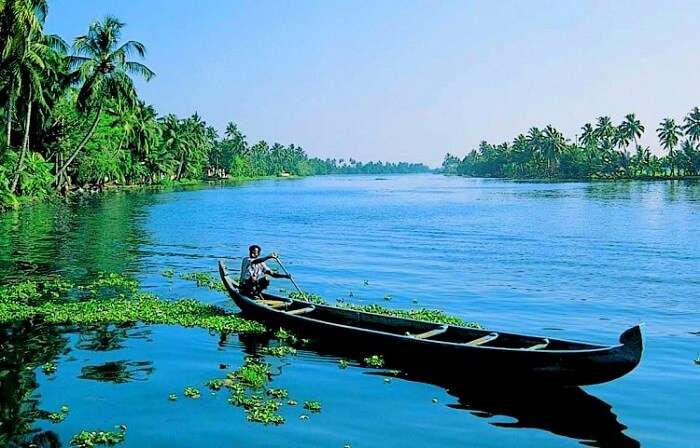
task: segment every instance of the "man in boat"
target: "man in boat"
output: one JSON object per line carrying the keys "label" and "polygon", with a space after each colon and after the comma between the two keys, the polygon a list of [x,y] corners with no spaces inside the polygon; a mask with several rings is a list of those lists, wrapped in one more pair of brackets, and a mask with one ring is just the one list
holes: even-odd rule
{"label": "man in boat", "polygon": [[264,257],[260,257],[261,247],[257,245],[251,245],[249,248],[249,256],[243,258],[241,268],[240,283],[240,289],[241,293],[247,296],[252,297],[258,296],[269,286],[270,282],[267,276],[275,278],[291,278],[286,274],[277,273],[268,268],[265,262],[271,259],[277,259],[277,254],[274,252]]}

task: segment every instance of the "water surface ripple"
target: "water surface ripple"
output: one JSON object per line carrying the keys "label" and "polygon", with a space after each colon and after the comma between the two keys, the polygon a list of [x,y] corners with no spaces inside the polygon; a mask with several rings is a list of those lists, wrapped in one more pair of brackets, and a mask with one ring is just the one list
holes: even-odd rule
{"label": "water surface ripple", "polygon": [[692,361],[700,355],[700,218],[700,184],[696,182],[536,183],[420,175],[401,176],[342,176],[266,181],[166,193],[111,193],[70,205],[39,205],[0,216],[0,271],[4,281],[56,271],[79,280],[102,270],[136,275],[145,289],[167,298],[193,297],[232,308],[227,297],[160,274],[163,270],[215,272],[217,259],[226,258],[234,269],[251,242],[278,252],[304,288],[327,298],[405,308],[420,306],[440,309],[491,328],[610,343],[627,327],[643,321],[646,349],[641,365],[629,375],[611,383],[551,394],[535,391],[485,390],[471,384],[440,384],[427,377],[390,380],[355,365],[342,371],[330,354],[305,351],[285,360],[271,360],[276,367],[275,387],[287,387],[296,399],[321,399],[324,410],[307,421],[299,420],[300,409],[285,409],[286,425],[273,428],[247,423],[240,409],[227,405],[224,395],[169,402],[166,396],[220,375],[219,363],[237,367],[256,345],[233,336],[223,340],[208,331],[159,326],[93,328],[54,335],[64,346],[55,376],[37,372],[32,396],[42,409],[56,410],[64,403],[72,407],[69,417],[58,426],[39,419],[31,423],[35,429],[55,433],[64,446],[78,430],[128,424],[126,446],[300,446],[407,447],[440,446],[518,447],[605,446],[691,447],[700,441],[700,368]]}

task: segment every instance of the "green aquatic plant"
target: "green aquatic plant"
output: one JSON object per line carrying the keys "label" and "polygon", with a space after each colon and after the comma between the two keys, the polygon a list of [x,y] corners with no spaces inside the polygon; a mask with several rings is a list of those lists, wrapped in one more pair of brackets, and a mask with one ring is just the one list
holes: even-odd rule
{"label": "green aquatic plant", "polygon": [[65,419],[67,415],[66,413],[58,412],[52,412],[47,415],[47,419],[51,421],[53,423],[60,423]]}
{"label": "green aquatic plant", "polygon": [[256,399],[251,405],[246,407],[246,417],[249,421],[267,424],[282,425],[285,421],[284,417],[277,413],[281,405],[279,402],[272,400],[268,400]]}
{"label": "green aquatic plant", "polygon": [[290,406],[295,406],[299,403],[295,400],[290,399],[290,400],[287,401],[287,404]]}
{"label": "green aquatic plant", "polygon": [[482,328],[481,325],[475,322],[468,322],[458,317],[447,314],[439,310],[433,310],[424,308],[407,310],[387,308],[377,304],[361,305],[356,305],[345,303],[338,305],[341,307],[358,311],[417,320],[444,324],[474,328]]}
{"label": "green aquatic plant", "polygon": [[233,377],[239,381],[244,385],[255,389],[259,389],[265,386],[269,382],[271,375],[269,364],[257,361],[253,358],[249,357],[244,361],[244,365],[233,373]]}
{"label": "green aquatic plant", "polygon": [[101,445],[112,446],[120,443],[125,440],[126,430],[126,425],[118,425],[115,427],[116,431],[82,431],[71,438],[70,443],[70,447],[83,448],[90,448]]}
{"label": "green aquatic plant", "polygon": [[320,296],[312,293],[297,291],[291,291],[288,296],[290,298],[295,300],[299,300],[321,305],[327,304],[326,300]]}
{"label": "green aquatic plant", "polygon": [[53,412],[45,414],[45,418],[54,423],[60,423],[64,421],[68,414],[70,409],[67,405],[61,405],[59,412]]}
{"label": "green aquatic plant", "polygon": [[694,362],[696,365],[700,365],[700,357],[699,357],[695,359]]}
{"label": "green aquatic plant", "polygon": [[163,276],[170,279],[174,277],[175,273],[176,272],[172,269],[170,268],[162,271],[161,274]]}
{"label": "green aquatic plant", "polygon": [[343,359],[339,359],[338,362],[340,368],[343,369],[347,368],[349,366],[349,362],[347,360]]}
{"label": "green aquatic plant", "polygon": [[221,281],[215,279],[210,273],[206,272],[192,272],[190,273],[181,274],[180,277],[185,280],[195,281],[198,287],[205,287],[209,289],[222,292],[226,291],[225,287]]}
{"label": "green aquatic plant", "polygon": [[295,345],[298,341],[298,337],[292,333],[282,328],[274,333],[274,337],[280,341],[288,344]]}
{"label": "green aquatic plant", "polygon": [[380,355],[375,355],[377,354],[371,356],[363,358],[363,362],[366,366],[376,368],[380,368],[384,366],[385,362],[382,356]]}
{"label": "green aquatic plant", "polygon": [[201,393],[197,388],[191,387],[186,387],[183,392],[184,396],[189,398],[196,399],[200,398],[201,397]]}
{"label": "green aquatic plant", "polygon": [[[222,332],[251,333],[262,333],[266,330],[262,324],[235,316],[221,308],[191,299],[183,299],[176,301],[162,300],[153,295],[142,293],[134,293],[127,297],[107,298],[100,297],[81,300],[68,300],[65,296],[55,300],[46,298],[39,292],[29,293],[30,300],[20,301],[14,300],[16,289],[11,289],[11,294],[6,287],[0,295],[0,323],[24,320],[40,314],[46,322],[60,324],[97,324],[139,322],[151,324],[160,324],[179,325],[187,327],[198,327]],[[28,291],[25,284],[23,291]]]}
{"label": "green aquatic plant", "polygon": [[51,375],[55,373],[57,370],[57,366],[55,362],[47,362],[41,366],[42,371],[47,375]]}
{"label": "green aquatic plant", "polygon": [[213,391],[218,391],[224,386],[225,382],[223,379],[213,379],[208,381],[204,384]]}
{"label": "green aquatic plant", "polygon": [[[479,323],[466,321],[456,316],[452,316],[439,310],[424,309],[426,308],[404,310],[387,308],[376,304],[360,305],[356,305],[345,302],[343,299],[337,299],[337,306],[358,311],[423,321],[453,325],[479,329],[482,328]],[[328,304],[322,297],[310,293],[290,292],[289,297],[293,299],[302,300],[320,304]],[[389,295],[385,295],[384,300],[389,301],[393,298]],[[417,299],[412,302],[417,304]],[[352,297],[352,292],[349,296]]]}
{"label": "green aquatic plant", "polygon": [[[209,380],[207,384],[215,390],[225,388],[230,392],[229,403],[245,410],[247,420],[252,422],[278,425],[284,423],[284,418],[277,413],[282,404],[279,400],[287,397],[289,392],[285,389],[265,389],[271,378],[270,365],[259,361],[249,356],[240,368],[227,374],[226,378]],[[263,395],[269,395],[273,399],[265,399]]]}
{"label": "green aquatic plant", "polygon": [[279,399],[283,399],[288,397],[288,393],[287,389],[281,389],[269,388],[266,393],[272,397],[275,398]]}
{"label": "green aquatic plant", "polygon": [[171,401],[176,401],[178,398],[176,394],[172,393],[168,395],[168,400]]}
{"label": "green aquatic plant", "polygon": [[296,355],[297,351],[295,348],[289,346],[283,345],[278,346],[270,347],[264,347],[260,350],[261,354],[273,356],[278,357],[282,357],[290,355]]}
{"label": "green aquatic plant", "polygon": [[303,407],[311,412],[313,412],[317,413],[321,411],[321,402],[316,400],[312,400],[314,401],[305,401]]}
{"label": "green aquatic plant", "polygon": [[112,297],[126,297],[137,292],[139,287],[138,281],[120,274],[114,273],[98,273],[96,277],[88,284],[78,286],[78,289],[86,292],[89,297],[102,297],[108,295]]}

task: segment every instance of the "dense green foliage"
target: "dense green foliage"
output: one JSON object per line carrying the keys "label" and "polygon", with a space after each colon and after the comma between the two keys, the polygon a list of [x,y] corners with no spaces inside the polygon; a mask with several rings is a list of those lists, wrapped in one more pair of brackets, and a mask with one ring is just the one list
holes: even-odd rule
{"label": "dense green foliage", "polygon": [[159,115],[153,107],[139,99],[133,80],[138,77],[150,81],[155,75],[142,61],[146,55],[146,46],[138,41],[121,39],[125,24],[116,18],[108,16],[89,25],[86,33],[73,41],[71,48],[60,37],[44,34],[44,22],[48,13],[48,2],[44,0],[0,0],[0,122],[4,124],[0,139],[0,208],[18,206],[20,197],[41,199],[57,191],[64,192],[80,187],[101,188],[107,185],[142,184],[170,184],[186,179],[331,174],[428,172],[428,167],[421,164],[371,162],[366,164],[344,160],[309,158],[301,146],[262,142],[250,143],[234,123],[229,123],[222,137],[196,113],[184,118],[171,114]]}
{"label": "dense green foliage", "polygon": [[542,130],[533,126],[525,135],[520,134],[511,143],[491,144],[485,141],[461,159],[449,153],[445,156],[442,167],[443,173],[479,177],[590,179],[640,178],[694,176],[700,172],[700,110],[696,106],[684,118],[681,125],[669,118],[663,120],[656,131],[661,146],[668,154],[660,157],[652,153],[650,148],[637,143],[646,128],[633,114],[628,114],[618,126],[614,125],[609,117],[599,117],[595,126],[588,123],[581,128],[581,135],[571,141],[550,124]]}

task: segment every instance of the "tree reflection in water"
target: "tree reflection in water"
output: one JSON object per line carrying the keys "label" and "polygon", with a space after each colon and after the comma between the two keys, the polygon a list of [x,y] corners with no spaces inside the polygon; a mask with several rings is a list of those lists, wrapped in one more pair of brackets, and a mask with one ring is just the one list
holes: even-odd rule
{"label": "tree reflection in water", "polygon": [[121,360],[106,362],[100,365],[86,366],[81,369],[81,374],[78,378],[104,382],[123,383],[134,381],[145,381],[155,370],[151,361],[130,361]]}
{"label": "tree reflection in water", "polygon": [[76,348],[83,350],[94,351],[110,351],[122,349],[127,339],[141,339],[150,340],[151,331],[147,329],[138,327],[134,322],[114,325],[96,325],[90,326],[80,329]]}
{"label": "tree reflection in water", "polygon": [[19,447],[31,446],[44,447],[60,447],[56,434],[50,431],[41,432],[32,428],[35,420],[46,413],[39,408],[40,397],[36,390],[38,386],[35,370],[40,366],[55,359],[67,347],[67,340],[61,333],[61,328],[45,325],[30,320],[0,327],[0,446]]}

